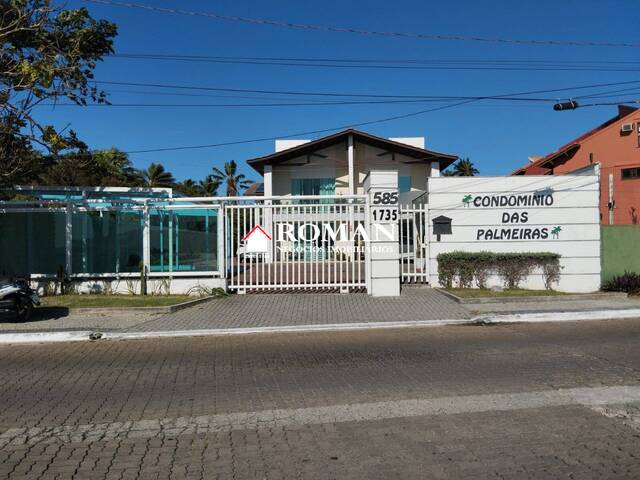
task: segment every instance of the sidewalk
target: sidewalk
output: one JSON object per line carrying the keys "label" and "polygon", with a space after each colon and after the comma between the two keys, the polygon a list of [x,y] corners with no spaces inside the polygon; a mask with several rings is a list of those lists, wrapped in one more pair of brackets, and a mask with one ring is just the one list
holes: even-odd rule
{"label": "sidewalk", "polygon": [[[78,339],[87,339],[90,332],[102,332],[113,338],[130,338],[147,335],[168,336],[175,334],[217,334],[244,332],[320,329],[362,328],[461,323],[475,319],[490,323],[504,321],[541,321],[640,317],[640,299],[616,297],[602,299],[564,300],[559,297],[553,300],[494,303],[474,303],[460,304],[437,290],[426,287],[404,287],[400,297],[371,297],[363,293],[343,294],[261,294],[233,295],[214,299],[174,313],[153,315],[135,312],[128,315],[114,315],[94,313],[83,316],[73,314],[51,318],[38,318],[26,323],[13,323],[0,317],[0,338],[5,334],[40,334],[37,341],[54,332],[59,332],[59,338],[71,338],[61,334],[67,332]],[[4,335],[4,344],[11,340],[11,335]]]}

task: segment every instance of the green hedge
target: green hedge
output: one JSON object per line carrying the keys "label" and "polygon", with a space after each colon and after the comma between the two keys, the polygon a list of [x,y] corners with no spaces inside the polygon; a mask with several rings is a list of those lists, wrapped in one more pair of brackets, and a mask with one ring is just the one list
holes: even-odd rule
{"label": "green hedge", "polygon": [[479,288],[486,288],[486,283],[490,275],[495,274],[501,278],[506,288],[518,288],[519,284],[536,268],[541,269],[545,288],[551,290],[553,283],[559,282],[561,266],[559,254],[548,252],[529,252],[497,253],[485,251],[477,252],[454,251],[446,253],[442,253],[437,256],[438,266],[438,276],[440,284],[448,288],[452,287],[455,281],[459,288],[472,288],[474,285]]}

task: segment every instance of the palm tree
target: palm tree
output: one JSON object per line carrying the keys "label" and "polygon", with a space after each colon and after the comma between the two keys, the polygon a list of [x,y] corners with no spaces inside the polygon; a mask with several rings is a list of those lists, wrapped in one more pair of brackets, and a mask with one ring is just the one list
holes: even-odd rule
{"label": "palm tree", "polygon": [[244,174],[236,174],[237,168],[235,161],[225,162],[223,171],[216,167],[213,167],[213,172],[211,176],[212,179],[217,180],[221,183],[226,183],[226,196],[239,196],[241,189],[247,188],[252,182],[246,178]]}
{"label": "palm tree", "polygon": [[176,184],[175,188],[182,194],[189,197],[196,197],[201,195],[202,190],[199,184],[192,179],[187,179],[183,181]]}
{"label": "palm tree", "polygon": [[163,166],[160,164],[151,163],[147,170],[143,171],[144,185],[148,187],[170,187],[175,184],[175,180],[171,172],[165,170]]}
{"label": "palm tree", "polygon": [[455,176],[454,172],[451,170],[445,170],[445,171],[441,173],[441,177],[442,176],[448,177]]}
{"label": "palm tree", "polygon": [[215,196],[219,187],[221,183],[221,180],[217,178],[213,178],[213,175],[209,175],[199,182],[199,188],[202,192],[204,196]]}
{"label": "palm tree", "polygon": [[453,176],[474,176],[480,172],[467,157],[466,159],[462,159],[457,162],[454,167]]}

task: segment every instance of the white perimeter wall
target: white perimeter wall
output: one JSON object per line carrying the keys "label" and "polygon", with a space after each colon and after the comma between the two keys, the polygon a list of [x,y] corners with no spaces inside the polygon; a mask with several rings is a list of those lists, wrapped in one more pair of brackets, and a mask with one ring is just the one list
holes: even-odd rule
{"label": "white perimeter wall", "polygon": [[[437,254],[456,250],[504,252],[554,252],[560,254],[563,268],[560,283],[553,288],[567,292],[590,292],[600,289],[600,269],[599,181],[597,175],[562,176],[465,177],[438,177],[429,179],[429,227],[433,218],[443,215],[452,219],[452,235],[442,235],[440,242],[430,231],[430,279],[432,285],[438,285],[437,268]],[[467,207],[463,203],[463,198],[470,194],[474,199],[480,196],[537,194],[552,194],[553,206],[511,207],[490,207],[474,206],[473,199]],[[533,240],[493,239],[487,240],[485,235],[479,234],[479,230],[525,229],[547,229],[548,238]],[[521,286],[525,288],[543,289],[542,274],[535,271]],[[529,218],[526,223],[503,222],[502,216],[506,211],[509,215],[527,213]],[[557,225],[562,229],[557,238],[549,232]],[[500,280],[494,276],[489,282],[489,286],[500,284]]]}

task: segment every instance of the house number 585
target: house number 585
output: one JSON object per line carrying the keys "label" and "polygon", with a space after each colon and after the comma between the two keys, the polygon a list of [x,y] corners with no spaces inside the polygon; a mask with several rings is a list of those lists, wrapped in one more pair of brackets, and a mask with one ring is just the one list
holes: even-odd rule
{"label": "house number 585", "polygon": [[374,192],[373,203],[375,205],[394,205],[398,203],[398,192]]}

